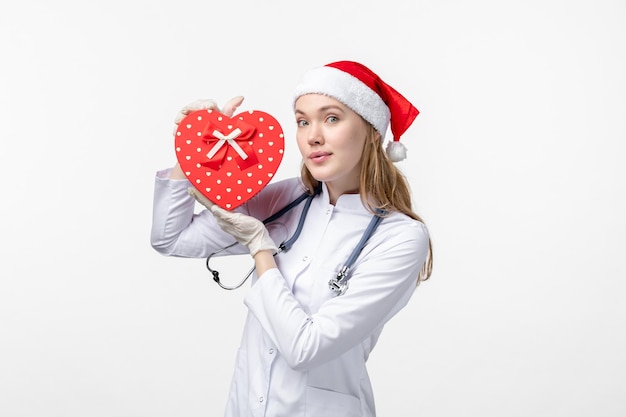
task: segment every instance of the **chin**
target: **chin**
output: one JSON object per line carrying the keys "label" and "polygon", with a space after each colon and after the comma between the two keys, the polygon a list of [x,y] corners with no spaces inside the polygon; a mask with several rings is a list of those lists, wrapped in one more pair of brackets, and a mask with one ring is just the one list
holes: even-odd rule
{"label": "chin", "polygon": [[308,169],[310,173],[314,179],[321,182],[325,182],[329,181],[333,179],[333,176],[327,172],[323,172],[325,171],[318,168],[319,169],[311,169],[309,166]]}

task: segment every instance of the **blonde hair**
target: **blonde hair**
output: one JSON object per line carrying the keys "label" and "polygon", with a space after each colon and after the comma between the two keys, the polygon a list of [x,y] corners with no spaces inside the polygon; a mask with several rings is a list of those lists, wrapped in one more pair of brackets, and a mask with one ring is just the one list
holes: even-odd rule
{"label": "blonde hair", "polygon": [[[421,217],[412,211],[412,201],[409,186],[405,177],[384,152],[380,135],[370,124],[364,121],[369,126],[361,160],[360,183],[359,192],[362,202],[373,214],[378,209],[400,212],[418,221],[424,223]],[[429,248],[426,260],[418,276],[417,284],[428,279],[432,272],[433,257],[432,252],[432,243],[429,238]],[[319,181],[314,178],[306,166],[302,163],[301,176],[304,185],[310,190],[315,190],[319,185]],[[371,206],[373,201],[376,207]]]}

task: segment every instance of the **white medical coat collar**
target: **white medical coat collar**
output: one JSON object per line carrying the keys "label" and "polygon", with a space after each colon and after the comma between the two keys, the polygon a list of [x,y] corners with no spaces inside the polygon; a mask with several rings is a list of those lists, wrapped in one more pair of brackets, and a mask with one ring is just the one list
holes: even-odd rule
{"label": "white medical coat collar", "polygon": [[[354,194],[343,194],[339,196],[334,206],[337,209],[343,210],[365,212],[369,213],[368,209],[363,205],[359,192]],[[331,205],[329,197],[330,197],[328,189],[326,183],[322,181],[322,192],[319,194],[325,204]]]}

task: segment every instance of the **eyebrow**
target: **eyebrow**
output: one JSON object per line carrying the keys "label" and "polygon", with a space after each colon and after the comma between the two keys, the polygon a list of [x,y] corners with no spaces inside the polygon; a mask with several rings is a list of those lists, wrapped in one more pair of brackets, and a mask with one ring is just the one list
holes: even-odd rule
{"label": "eyebrow", "polygon": [[[323,106],[316,110],[316,112],[320,113],[325,112],[329,110],[337,110],[342,112],[343,114],[344,110],[340,107],[335,105],[329,105],[327,106]],[[301,110],[297,109],[296,108],[295,113],[303,114],[307,114]]]}

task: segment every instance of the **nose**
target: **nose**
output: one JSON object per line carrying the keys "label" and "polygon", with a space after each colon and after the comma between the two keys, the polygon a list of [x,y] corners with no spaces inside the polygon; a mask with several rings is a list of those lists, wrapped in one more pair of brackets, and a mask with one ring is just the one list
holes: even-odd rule
{"label": "nose", "polygon": [[324,143],[323,135],[320,127],[319,124],[315,123],[311,123],[309,127],[308,138],[308,144],[311,145],[319,145]]}

